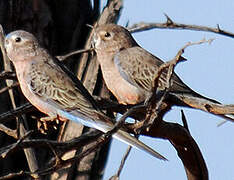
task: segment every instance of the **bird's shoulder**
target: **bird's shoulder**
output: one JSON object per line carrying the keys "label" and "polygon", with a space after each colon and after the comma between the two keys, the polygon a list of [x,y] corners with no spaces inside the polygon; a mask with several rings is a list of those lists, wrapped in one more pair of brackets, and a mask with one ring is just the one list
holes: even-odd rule
{"label": "bird's shoulder", "polygon": [[137,66],[139,65],[144,66],[148,66],[159,67],[162,63],[163,65],[163,61],[146,50],[142,48],[139,46],[133,46],[135,47],[127,48],[122,50],[118,53],[116,54],[115,58],[115,62],[121,64],[126,64],[126,63],[130,65],[131,66]]}

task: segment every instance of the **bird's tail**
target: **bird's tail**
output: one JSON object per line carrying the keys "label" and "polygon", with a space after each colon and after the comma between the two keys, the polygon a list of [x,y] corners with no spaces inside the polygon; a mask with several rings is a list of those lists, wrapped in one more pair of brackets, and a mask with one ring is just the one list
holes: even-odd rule
{"label": "bird's tail", "polygon": [[128,133],[122,130],[118,130],[114,135],[113,133],[113,137],[131,146],[144,151],[157,158],[163,160],[167,160],[166,158],[148,146],[143,143],[133,136],[132,136]]}
{"label": "bird's tail", "polygon": [[[103,114],[96,111],[93,111],[93,113],[96,113],[91,116],[93,117],[87,117],[87,113],[83,116],[81,112],[73,111],[75,112],[69,112],[61,110],[57,110],[59,111],[57,113],[61,116],[70,120],[81,123],[86,126],[97,129],[105,133],[111,130],[114,126],[114,125],[108,117]],[[159,159],[163,160],[167,160],[166,158],[151,148],[140,141],[136,138],[125,131],[124,131],[120,129],[117,132],[112,135],[115,138],[135,148],[142,150]],[[95,119],[92,118],[96,117],[95,118]]]}
{"label": "bird's tail", "polygon": [[208,98],[207,98],[196,93],[197,94],[185,93],[172,93],[170,97],[176,105],[184,106],[188,106],[192,108],[199,109],[219,116],[223,118],[231,121],[234,122],[234,105],[224,105],[215,100]]}
{"label": "bird's tail", "polygon": [[[135,148],[142,150],[159,159],[163,160],[167,160],[166,158],[148,146],[143,143],[133,136],[132,136],[128,133],[127,132],[120,129],[115,133],[112,135],[114,138],[119,140]],[[95,128],[101,131],[106,133],[107,132],[111,130],[114,126],[115,125],[105,124],[98,124],[94,125],[96,126]]]}

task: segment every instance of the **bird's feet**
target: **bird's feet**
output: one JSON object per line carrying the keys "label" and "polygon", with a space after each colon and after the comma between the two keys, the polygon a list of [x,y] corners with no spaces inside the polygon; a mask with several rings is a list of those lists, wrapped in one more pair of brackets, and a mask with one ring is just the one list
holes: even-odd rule
{"label": "bird's feet", "polygon": [[40,118],[38,121],[37,126],[39,131],[44,134],[48,134],[45,132],[48,131],[48,127],[51,126],[55,129],[57,129],[57,125],[61,122],[59,121],[65,121],[58,116],[56,115],[52,115],[54,116],[49,116]]}

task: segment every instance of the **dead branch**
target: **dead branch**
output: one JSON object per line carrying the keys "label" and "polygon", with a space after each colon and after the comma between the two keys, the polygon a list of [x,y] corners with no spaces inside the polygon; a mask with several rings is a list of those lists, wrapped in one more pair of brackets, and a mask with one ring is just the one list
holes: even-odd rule
{"label": "dead branch", "polygon": [[166,22],[162,23],[147,23],[143,22],[136,24],[135,24],[128,28],[130,32],[135,33],[135,32],[139,32],[147,30],[156,29],[154,28],[161,29],[169,29],[188,30],[199,31],[203,31],[210,32],[226,36],[232,38],[234,38],[234,33],[226,31],[222,29],[221,29],[219,25],[218,24],[216,28],[206,27],[208,26],[192,25],[180,23],[177,23],[173,21],[165,14],[166,18],[167,18]]}
{"label": "dead branch", "polygon": [[16,139],[18,139],[18,135],[17,130],[13,130],[0,123],[0,131],[1,131],[12,137]]}
{"label": "dead branch", "polygon": [[7,79],[16,80],[16,76],[15,72],[8,71],[4,71],[0,73],[0,80],[6,80]]}
{"label": "dead branch", "polygon": [[123,168],[128,156],[129,156],[130,152],[132,148],[131,146],[128,146],[128,148],[125,153],[121,161],[121,163],[118,170],[116,174],[109,179],[112,180],[118,180],[121,173],[123,169]]}
{"label": "dead branch", "polygon": [[17,82],[15,83],[12,84],[12,85],[5,87],[1,89],[0,90],[0,94],[5,92],[6,91],[10,90],[15,87],[19,86],[19,83]]}
{"label": "dead branch", "polygon": [[183,123],[183,127],[190,133],[188,126],[187,120],[183,110],[181,110],[181,118]]}
{"label": "dead branch", "polygon": [[10,173],[4,176],[2,176],[1,175],[0,180],[4,180],[11,179],[15,177],[23,177],[27,176],[33,178],[33,176],[31,176],[29,172],[26,172],[21,170],[21,171],[14,173]]}
{"label": "dead branch", "polygon": [[24,149],[31,148],[29,147],[38,148],[48,148],[49,146],[53,148],[56,152],[59,152],[59,154],[64,154],[64,153],[75,149],[79,147],[81,147],[94,141],[100,137],[101,135],[102,137],[102,133],[98,131],[91,131],[89,132],[88,132],[79,137],[73,139],[69,141],[64,142],[60,142],[46,139],[25,139],[4,147],[0,149],[0,156],[1,158],[5,158],[11,154],[17,151]]}
{"label": "dead branch", "polygon": [[15,109],[2,114],[0,114],[0,123],[3,123],[13,119],[18,116],[22,115],[22,114],[30,112],[35,111],[35,107],[34,107],[29,103],[25,103],[27,104],[24,104],[16,108]]}
{"label": "dead branch", "polygon": [[14,151],[14,148],[18,146],[22,141],[23,143],[23,139],[24,140],[32,134],[32,131],[28,131],[30,132],[27,132],[24,136],[19,138],[17,142],[10,148],[2,153],[1,154],[1,158],[5,158],[13,149]]}
{"label": "dead branch", "polygon": [[87,49],[77,50],[62,56],[56,56],[56,58],[57,58],[61,61],[63,61],[69,57],[77,54],[86,53],[90,52],[94,50],[94,48],[91,48]]}
{"label": "dead branch", "polygon": [[[182,126],[176,123],[171,123],[163,121],[159,122],[161,123],[156,123],[152,125],[150,129],[148,131],[143,129],[141,132],[141,135],[145,135],[147,136],[165,139],[169,140],[173,146],[174,146],[177,151],[178,154],[184,165],[186,172],[188,180],[208,180],[208,171],[205,162],[198,146],[195,141],[186,129]],[[125,125],[129,130],[130,133],[134,133],[135,129],[139,128],[138,123],[134,124],[131,124]]]}

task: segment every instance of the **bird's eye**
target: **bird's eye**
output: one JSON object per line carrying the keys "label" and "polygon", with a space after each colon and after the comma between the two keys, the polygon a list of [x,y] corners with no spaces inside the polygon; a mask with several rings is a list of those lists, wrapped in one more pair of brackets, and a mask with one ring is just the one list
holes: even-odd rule
{"label": "bird's eye", "polygon": [[17,37],[15,38],[15,42],[18,42],[16,43],[21,42],[21,38],[20,37]]}
{"label": "bird's eye", "polygon": [[108,32],[106,32],[104,36],[108,38],[109,37],[112,35]]}

